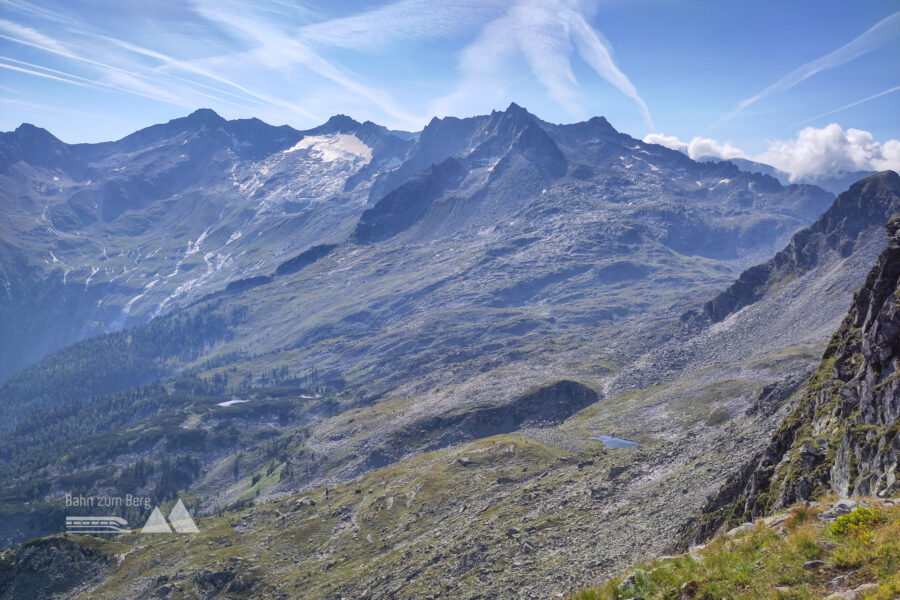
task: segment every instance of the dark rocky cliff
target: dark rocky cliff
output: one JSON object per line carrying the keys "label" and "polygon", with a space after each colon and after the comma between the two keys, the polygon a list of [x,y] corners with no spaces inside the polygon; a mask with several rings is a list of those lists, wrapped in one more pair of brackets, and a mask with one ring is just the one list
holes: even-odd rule
{"label": "dark rocky cliff", "polygon": [[900,176],[893,171],[884,171],[858,181],[836,199],[834,203],[813,225],[795,234],[788,246],[765,263],[749,268],[727,289],[705,304],[702,311],[692,311],[682,318],[689,321],[699,318],[714,322],[721,321],[731,314],[763,297],[767,291],[790,278],[803,274],[820,262],[822,256],[830,252],[846,257],[852,252],[858,235],[874,223],[883,223],[900,209]]}
{"label": "dark rocky cliff", "polygon": [[0,600],[14,600],[28,598],[68,598],[76,595],[85,588],[96,584],[114,564],[114,558],[98,549],[100,541],[84,536],[70,538],[62,536],[53,536],[24,543],[0,554]]}
{"label": "dark rocky cliff", "polygon": [[820,494],[832,492],[842,496],[861,495],[892,496],[900,487],[896,470],[900,457],[900,301],[900,215],[895,215],[888,223],[888,245],[853,300],[847,316],[831,340],[818,370],[811,378],[793,413],[783,423],[765,450],[739,472],[733,475],[704,508],[700,521],[686,532],[686,540],[702,540],[724,524],[732,524],[753,518]]}

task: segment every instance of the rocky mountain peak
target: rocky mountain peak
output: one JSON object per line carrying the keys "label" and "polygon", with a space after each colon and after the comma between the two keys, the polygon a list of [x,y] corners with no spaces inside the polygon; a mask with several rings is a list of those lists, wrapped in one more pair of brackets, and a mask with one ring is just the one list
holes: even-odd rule
{"label": "rocky mountain peak", "polygon": [[346,115],[342,114],[338,114],[331,117],[322,125],[312,130],[318,133],[345,133],[355,131],[361,127],[361,123]]}
{"label": "rocky mountain peak", "polygon": [[38,140],[44,142],[58,142],[60,141],[47,130],[29,123],[23,123],[14,130],[14,134],[21,140],[31,139],[32,140]]}
{"label": "rocky mountain peak", "polygon": [[587,124],[593,128],[600,131],[611,134],[617,134],[619,133],[609,122],[605,117],[601,116],[595,116],[588,120]]}
{"label": "rocky mountain peak", "polygon": [[72,166],[66,144],[44,129],[28,123],[23,123],[12,132],[0,133],[0,172],[4,171],[11,165],[20,160],[36,166],[51,168],[68,168]]}
{"label": "rocky mountain peak", "polygon": [[504,112],[509,113],[513,113],[517,112],[529,114],[527,110],[516,103],[512,101]]}
{"label": "rocky mountain peak", "polygon": [[[213,110],[208,108],[201,108],[196,110],[184,118],[185,122],[194,125],[214,126],[223,124],[227,121]],[[175,119],[177,122],[179,119]]]}
{"label": "rocky mountain peak", "polygon": [[517,132],[528,126],[529,123],[534,123],[537,119],[525,109],[515,103],[511,103],[507,109],[503,111],[493,111],[484,127],[487,131],[493,129],[496,133],[507,132],[505,133]]}
{"label": "rocky mountain peak", "polygon": [[537,119],[526,110],[514,103],[504,112],[493,112],[476,133],[473,140],[482,142],[468,156],[475,161],[489,161],[501,158],[512,152],[522,155],[534,165],[548,167],[555,177],[565,173],[565,158],[550,136],[541,127]]}

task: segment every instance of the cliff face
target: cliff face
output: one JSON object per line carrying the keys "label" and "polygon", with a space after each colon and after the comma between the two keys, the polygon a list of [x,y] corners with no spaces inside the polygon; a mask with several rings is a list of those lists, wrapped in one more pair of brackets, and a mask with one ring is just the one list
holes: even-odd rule
{"label": "cliff face", "polygon": [[759,300],[772,288],[789,278],[805,273],[815,266],[823,255],[830,252],[846,257],[852,252],[856,238],[860,232],[874,223],[883,223],[900,209],[900,176],[893,171],[884,171],[856,182],[845,192],[839,195],[832,206],[811,226],[795,234],[787,247],[765,263],[749,268],[727,289],[706,303],[702,310],[686,314],[683,318],[687,321],[699,318],[714,322],[718,322],[740,309]]}
{"label": "cliff face", "polygon": [[821,493],[834,492],[843,495],[892,495],[900,488],[896,468],[900,460],[900,310],[900,214],[888,222],[888,245],[853,300],[848,314],[830,342],[819,368],[810,380],[792,415],[784,421],[766,449],[740,472],[734,474],[704,508],[700,521],[685,537],[694,540],[705,538],[721,526],[749,519]]}

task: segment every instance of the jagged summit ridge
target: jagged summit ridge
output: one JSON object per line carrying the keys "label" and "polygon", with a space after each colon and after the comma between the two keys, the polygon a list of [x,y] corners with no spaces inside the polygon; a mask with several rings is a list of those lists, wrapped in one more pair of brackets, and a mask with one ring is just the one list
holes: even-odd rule
{"label": "jagged summit ridge", "polygon": [[[52,229],[41,228],[21,249],[21,263],[36,273],[55,273],[65,295],[74,294],[66,306],[82,315],[55,326],[60,344],[111,328],[128,327],[240,281],[252,280],[272,271],[286,259],[322,244],[334,245],[351,238],[359,222],[361,241],[367,224],[382,232],[409,232],[397,240],[422,240],[471,233],[515,222],[541,229],[552,215],[570,212],[590,221],[600,205],[640,225],[632,233],[633,240],[655,240],[681,254],[736,258],[748,250],[769,256],[767,241],[797,227],[830,202],[828,195],[816,189],[784,188],[726,166],[696,163],[680,153],[617,133],[602,116],[570,125],[549,125],[513,102],[507,109],[476,117],[434,119],[419,135],[390,131],[379,125],[338,114],[319,127],[304,131],[251,119],[226,120],[208,109],[144,129],[115,142],[70,145],[58,142],[54,151],[44,144],[27,157],[3,134],[1,169],[14,169],[17,191],[2,199],[23,223],[43,218]],[[414,221],[379,225],[371,220],[396,213],[400,196]],[[99,243],[88,248],[73,248],[52,232],[85,234]],[[428,172],[451,158],[460,164],[459,177],[428,177]],[[66,285],[73,280],[89,291],[104,283],[111,298],[89,297]],[[732,227],[731,216],[738,207],[754,214]],[[394,194],[384,207],[374,210],[379,202]]]}

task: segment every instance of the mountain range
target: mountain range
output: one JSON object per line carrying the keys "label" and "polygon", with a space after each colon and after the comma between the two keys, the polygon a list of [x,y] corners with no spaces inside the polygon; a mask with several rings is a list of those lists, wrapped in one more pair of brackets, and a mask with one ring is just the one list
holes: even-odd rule
{"label": "mountain range", "polygon": [[[184,541],[187,559],[172,554],[170,541],[149,542],[137,533],[97,545],[55,536],[11,549],[0,560],[0,597],[36,578],[34,561],[50,552],[53,573],[79,567],[84,576],[43,582],[60,597],[197,597],[223,595],[401,598],[549,597],[600,581],[631,563],[745,515],[733,507],[762,456],[785,457],[767,446],[784,419],[813,413],[805,389],[845,316],[871,269],[889,242],[884,226],[900,209],[900,177],[891,171],[868,176],[837,196],[813,185],[788,185],[728,162],[702,162],[618,132],[602,117],[567,125],[550,124],[514,104],[485,116],[434,119],[419,133],[398,132],[340,115],[307,132],[251,120],[227,121],[206,109],[106,144],[68,145],[30,124],[0,135],[1,277],[6,291],[0,311],[2,526],[4,546],[60,530],[65,495],[138,494],[166,506],[181,498],[198,518],[200,533]],[[895,350],[890,332],[860,343],[878,365],[866,386],[879,385]],[[872,444],[846,439],[841,453],[865,453]],[[883,483],[891,466],[881,459],[870,468]],[[839,488],[860,485],[850,474],[832,479]],[[820,466],[808,487],[827,486]],[[877,400],[887,407],[897,393],[893,386]],[[133,522],[147,517],[134,509],[121,514]],[[875,424],[890,429],[890,414]]]}
{"label": "mountain range", "polygon": [[752,173],[759,173],[769,175],[777,179],[784,185],[795,183],[815,185],[833,193],[837,194],[845,190],[856,181],[875,174],[875,171],[833,171],[818,175],[801,177],[792,177],[790,173],[781,170],[767,164],[744,158],[723,159],[718,157],[711,156],[709,157],[697,157],[701,161],[725,161],[736,165],[742,170]]}

